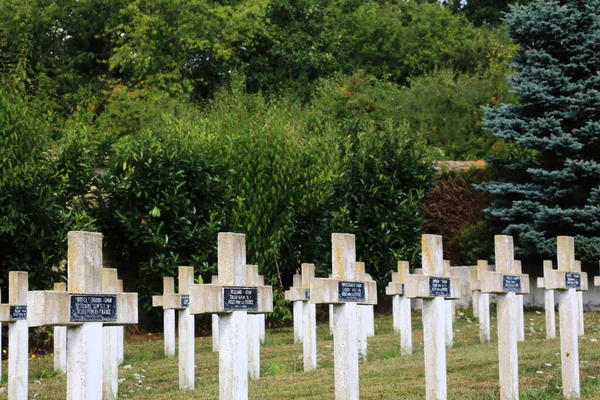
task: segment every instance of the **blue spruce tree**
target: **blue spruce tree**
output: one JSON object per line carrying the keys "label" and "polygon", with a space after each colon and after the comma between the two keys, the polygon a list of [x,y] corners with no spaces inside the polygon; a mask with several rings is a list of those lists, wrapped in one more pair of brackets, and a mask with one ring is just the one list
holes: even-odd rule
{"label": "blue spruce tree", "polygon": [[480,188],[490,193],[494,200],[486,211],[491,219],[502,225],[504,234],[513,235],[519,256],[525,259],[538,260],[555,254],[556,236],[567,235],[575,237],[578,257],[585,261],[597,263],[600,258],[600,13],[599,0],[576,0],[564,1],[539,0],[525,6],[513,6],[506,17],[510,35],[521,47],[512,63],[516,74],[510,81],[519,97],[518,104],[505,104],[497,108],[490,108],[485,111],[484,126],[517,150],[507,157],[491,159],[490,163],[499,173],[497,180],[484,183]]}

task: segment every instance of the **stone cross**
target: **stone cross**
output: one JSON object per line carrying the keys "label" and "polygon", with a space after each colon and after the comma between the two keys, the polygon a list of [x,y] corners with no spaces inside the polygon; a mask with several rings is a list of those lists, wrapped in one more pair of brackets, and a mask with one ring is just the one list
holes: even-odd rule
{"label": "stone cross", "polygon": [[[54,359],[54,371],[65,374],[67,371],[67,350],[66,337],[67,335],[66,326],[55,326],[53,329],[53,337]],[[66,292],[66,283],[62,282],[54,283],[53,288],[56,291]]]}
{"label": "stone cross", "polygon": [[295,301],[301,303],[302,307],[302,316],[303,336],[302,340],[303,346],[303,351],[304,371],[309,371],[317,368],[316,340],[316,306],[310,303],[311,294],[310,287],[310,281],[314,278],[315,270],[314,264],[303,263],[301,266],[301,287],[294,286],[289,289],[287,296],[289,301]]}
{"label": "stone cross", "polygon": [[[125,327],[123,326],[118,326],[118,350],[117,348],[118,356],[118,364],[121,365],[124,360],[124,331]],[[123,280],[118,278],[117,283],[117,291],[119,294],[124,293],[123,284]]]}
{"label": "stone cross", "polygon": [[[545,314],[546,336],[547,339],[554,339],[556,336],[556,332],[555,301],[554,290],[549,289],[545,288],[544,277],[537,277],[537,287],[545,289]],[[543,263],[544,271],[544,275],[546,270],[553,270],[553,265],[551,260],[544,260]]]}
{"label": "stone cross", "polygon": [[481,293],[481,278],[488,270],[488,262],[484,260],[478,260],[477,267],[476,269],[472,270],[471,289],[474,293],[479,293],[477,302],[474,295],[473,298],[473,309],[478,310],[477,313],[479,321],[479,334],[481,343],[487,343],[491,340],[490,330],[489,293]]}
{"label": "stone cross", "polygon": [[544,269],[544,284],[546,289],[557,290],[559,297],[559,323],[561,350],[562,377],[563,395],[567,398],[580,398],[579,354],[578,341],[578,305],[576,291],[587,290],[587,274],[578,271],[575,262],[575,250],[573,237],[559,236],[557,240],[557,250],[558,270]]}
{"label": "stone cross", "polygon": [[517,319],[516,294],[529,294],[529,275],[518,274],[514,258],[513,237],[503,235],[495,235],[495,248],[496,272],[480,270],[481,293],[496,293],[498,298],[497,303],[497,318],[500,395],[500,399],[515,400],[519,399],[517,336]]}
{"label": "stone cross", "polygon": [[[261,322],[260,323],[260,340],[261,344],[265,344],[266,326],[266,314],[262,312],[259,316]],[[265,286],[265,280],[263,275],[259,275],[259,286]]]}
{"label": "stone cross", "polygon": [[[256,380],[260,378],[260,349],[261,345],[260,340],[260,327],[261,319],[259,314],[249,314],[247,317],[247,326],[248,366],[250,379]],[[259,280],[258,265],[246,265],[246,287],[259,287]]]}
{"label": "stone cross", "polygon": [[175,279],[172,277],[163,277],[163,295],[157,296],[152,296],[152,307],[161,307],[163,310],[163,325],[164,347],[164,352],[166,357],[175,357],[175,312],[176,308],[170,308],[170,306],[180,306],[176,309],[181,309],[181,298],[179,294],[179,303],[177,304],[177,299],[169,299],[167,298],[175,294]]}
{"label": "stone cross", "polygon": [[[516,301],[515,305],[517,310],[517,341],[521,342],[525,340],[525,331],[524,310],[523,295],[517,294],[516,297]],[[514,260],[516,274],[522,274],[522,265],[520,260]]]}
{"label": "stone cross", "polygon": [[[219,314],[211,314],[211,323],[212,345],[212,352],[219,352]],[[211,284],[218,284],[218,276],[211,276]]]}
{"label": "stone cross", "polygon": [[358,338],[356,329],[358,304],[377,304],[377,289],[374,281],[359,281],[357,277],[355,242],[355,236],[351,234],[332,233],[332,279],[316,278],[311,279],[310,290],[312,304],[333,304],[334,367],[335,395],[336,400],[355,400],[359,398]]}
{"label": "stone cross", "polygon": [[0,304],[0,322],[8,322],[9,338],[8,377],[8,400],[27,400],[28,396],[28,323],[29,314],[28,301],[28,273],[19,271],[9,271],[9,293],[8,304]]}
{"label": "stone cross", "polygon": [[[103,399],[117,399],[118,393],[118,338],[118,327],[114,326],[105,326],[103,329],[103,341],[102,345],[103,351]],[[102,293],[107,294],[116,294],[118,289],[117,284],[117,270],[112,268],[102,268]]]}
{"label": "stone cross", "polygon": [[273,312],[273,297],[272,286],[259,286],[247,287],[246,282],[246,254],[245,235],[236,233],[218,233],[218,284],[211,284],[191,285],[190,290],[190,313],[195,314],[219,314],[219,391],[221,399],[248,399],[248,364],[247,313],[262,313]]}
{"label": "stone cross", "polygon": [[67,399],[101,399],[103,391],[103,325],[115,325],[138,324],[138,308],[137,293],[127,293],[105,294],[102,289],[102,233],[70,231],[68,235],[68,291],[33,291],[28,293],[29,314],[28,323],[30,327],[45,326],[67,326]]}
{"label": "stone cross", "polygon": [[[583,291],[577,291],[578,307],[578,335],[581,336],[585,335],[584,322],[583,298]],[[575,262],[575,272],[582,272],[581,265],[581,261],[577,260]]]}
{"label": "stone cross", "polygon": [[[453,347],[453,325],[455,318],[456,314],[455,309],[455,302],[452,300],[447,300],[444,302],[446,311],[446,315],[445,322],[446,320],[445,331],[446,345],[449,349]],[[451,273],[450,267],[451,267],[450,261],[446,260],[443,260],[443,268],[442,277],[449,277]]]}
{"label": "stone cross", "polygon": [[[375,336],[375,324],[374,305],[366,305],[364,306],[367,310],[366,314],[367,324],[367,337],[371,337]],[[366,273],[365,274],[365,280],[370,281],[374,281],[374,280],[370,274]]]}
{"label": "stone cross", "polygon": [[293,321],[294,343],[302,343],[303,336],[302,317],[303,313],[302,300],[300,299],[295,300],[291,300],[290,294],[290,290],[293,288],[297,288],[302,289],[302,276],[297,273],[293,275],[293,287],[289,290],[284,292],[285,299],[292,302],[293,306]]}
{"label": "stone cross", "polygon": [[391,281],[386,288],[386,294],[392,296],[393,312],[393,320],[394,330],[400,333],[400,349],[402,355],[412,355],[412,334],[411,311],[411,300],[405,296],[405,279],[410,273],[409,263],[406,261],[398,261],[398,272],[392,272],[392,277]]}
{"label": "stone cross", "polygon": [[445,299],[460,299],[460,283],[458,278],[446,276],[443,260],[442,236],[436,235],[422,235],[422,275],[416,274],[410,274],[406,276],[405,289],[405,298],[419,298],[423,299],[422,317],[423,323],[426,394],[426,400],[443,400],[447,398],[446,358],[445,333],[448,316]]}
{"label": "stone cross", "polygon": [[[368,305],[359,304],[357,307],[357,333],[359,358],[363,360],[367,360],[368,344],[368,330],[369,318],[368,314],[370,310]],[[367,281],[364,262],[356,262],[355,277],[357,281]]]}
{"label": "stone cross", "polygon": [[[194,284],[194,267],[184,266],[178,267],[178,295],[170,295],[172,304],[168,305],[178,309],[178,325],[179,345],[178,349],[179,367],[179,388],[183,390],[193,390],[195,386],[195,316],[190,310],[192,302],[191,288]],[[195,300],[200,302],[200,299]]]}

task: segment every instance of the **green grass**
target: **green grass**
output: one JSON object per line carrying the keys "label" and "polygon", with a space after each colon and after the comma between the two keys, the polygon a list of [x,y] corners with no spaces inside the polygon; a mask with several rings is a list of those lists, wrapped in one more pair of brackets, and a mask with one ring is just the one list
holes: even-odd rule
{"label": "green grass", "polygon": [[[120,377],[125,379],[120,386],[121,399],[218,399],[218,355],[211,352],[211,337],[201,337],[196,340],[196,390],[188,392],[178,390],[178,360],[163,358],[162,338],[158,335],[132,337],[126,344],[126,359],[119,371]],[[261,350],[261,380],[249,382],[249,399],[334,399],[332,341],[325,323],[318,326],[318,349],[319,369],[306,373],[302,371],[302,344],[294,344],[292,327],[267,331],[266,343]],[[376,320],[376,336],[369,339],[369,359],[360,363],[361,399],[424,399],[425,395],[422,334],[420,314],[416,311],[413,315],[413,356],[400,356],[399,351],[399,336],[392,332],[391,316],[378,316]],[[454,347],[447,351],[448,399],[499,399],[495,313],[492,313],[492,344],[479,344],[477,323],[468,313],[458,316],[455,326]],[[519,367],[521,399],[562,399],[559,339],[546,340],[543,313],[530,312],[525,315],[526,341],[519,344]],[[581,385],[583,399],[600,399],[600,341],[591,341],[600,338],[600,313],[586,313],[586,335],[580,339]],[[64,375],[55,375],[52,371],[52,356],[30,358],[30,398],[43,399],[65,399],[66,380]],[[0,386],[6,388],[6,376],[3,376]],[[7,399],[5,392],[0,395],[0,399]],[[3,366],[4,374],[7,366],[5,362]]]}

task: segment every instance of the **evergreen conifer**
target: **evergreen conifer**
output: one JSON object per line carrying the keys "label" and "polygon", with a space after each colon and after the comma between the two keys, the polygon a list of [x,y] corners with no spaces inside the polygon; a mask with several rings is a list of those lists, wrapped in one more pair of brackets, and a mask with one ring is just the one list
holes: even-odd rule
{"label": "evergreen conifer", "polygon": [[596,263],[600,256],[600,11],[599,0],[573,0],[563,1],[539,0],[524,6],[513,6],[505,18],[511,36],[521,47],[512,63],[516,73],[510,80],[519,98],[518,104],[505,104],[497,108],[487,108],[483,124],[497,136],[504,139],[512,150],[506,157],[489,160],[499,173],[497,180],[484,183],[480,188],[490,193],[494,199],[487,211],[489,217],[502,225],[505,234],[514,235],[519,257],[532,260],[555,255],[556,235],[575,236],[578,257],[585,261]]}

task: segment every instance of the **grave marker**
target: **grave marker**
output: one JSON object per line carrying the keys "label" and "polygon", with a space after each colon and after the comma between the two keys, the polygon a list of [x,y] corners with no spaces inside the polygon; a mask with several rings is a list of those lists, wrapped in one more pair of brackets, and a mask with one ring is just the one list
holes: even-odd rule
{"label": "grave marker", "polygon": [[489,293],[481,293],[481,278],[488,269],[488,262],[484,260],[478,260],[477,268],[473,270],[472,269],[471,290],[479,294],[478,301],[473,303],[473,308],[478,310],[479,326],[480,343],[487,343],[491,340],[490,329],[489,295]]}
{"label": "grave marker", "polygon": [[[248,365],[250,378],[255,380],[260,378],[260,349],[261,345],[260,340],[260,324],[261,322],[260,315],[256,314],[250,314],[247,316],[248,326],[247,340],[248,342]],[[259,287],[259,280],[258,265],[246,265],[246,287]]]}
{"label": "grave marker", "polygon": [[518,379],[517,325],[516,293],[529,293],[529,275],[518,274],[514,256],[513,237],[504,235],[495,235],[495,248],[496,272],[480,270],[481,293],[496,293],[498,298],[497,303],[499,376],[500,384],[500,399],[516,400],[519,398]]}
{"label": "grave marker", "polygon": [[335,391],[335,398],[339,400],[354,400],[359,398],[358,338],[356,329],[357,321],[357,304],[377,304],[377,291],[375,281],[357,281],[356,269],[355,236],[351,234],[332,233],[332,279],[316,278],[311,279],[310,287],[312,304],[333,304],[334,367]]}
{"label": "grave marker", "polygon": [[[582,337],[585,333],[584,322],[583,297],[583,291],[579,290],[576,292],[578,303],[578,335]],[[571,287],[577,288],[578,283],[581,287],[581,281],[580,283],[581,278],[578,273],[581,273],[581,261],[577,260],[575,262],[575,272],[574,276],[571,280]]]}
{"label": "grave marker", "polygon": [[443,259],[442,237],[438,235],[422,235],[422,269],[423,275],[413,274],[406,275],[405,294],[407,298],[419,298],[423,299],[422,317],[423,323],[426,393],[426,400],[442,400],[447,398],[446,358],[445,331],[448,317],[445,299],[455,299],[460,298],[460,279],[446,276]]}
{"label": "grave marker", "polygon": [[[445,331],[446,345],[449,349],[453,347],[453,325],[455,316],[454,301],[452,300],[446,300],[444,303],[446,311],[446,315],[445,322],[446,320]],[[443,280],[442,283],[437,289],[440,296],[450,296],[450,281]],[[442,276],[446,277],[450,276],[450,261],[447,260],[443,260],[443,271]],[[449,285],[446,287],[445,285]],[[431,280],[430,285],[431,287]]]}
{"label": "grave marker", "polygon": [[[67,353],[66,342],[67,330],[66,326],[55,326],[53,329],[53,337],[54,359],[54,371],[65,374],[67,371]],[[58,283],[54,283],[53,287],[54,291],[66,292],[66,283],[62,282]]]}
{"label": "grave marker", "polygon": [[137,293],[127,293],[105,294],[102,289],[102,233],[70,231],[68,235],[68,292],[48,291],[33,291],[28,293],[29,314],[28,323],[30,327],[45,326],[67,326],[67,399],[86,399],[90,400],[102,398],[103,354],[102,356],[103,325],[114,325],[137,324]]}
{"label": "grave marker", "polygon": [[[556,332],[555,301],[554,290],[549,289],[545,288],[544,277],[537,277],[537,287],[545,289],[544,293],[545,303],[545,315],[546,337],[548,339],[554,339],[556,336]],[[553,270],[552,260],[543,260],[544,271],[544,275],[546,270]]]}
{"label": "grave marker", "polygon": [[575,259],[574,237],[560,236],[557,239],[557,270],[544,269],[544,283],[546,289],[557,290],[559,297],[559,325],[560,333],[563,394],[566,398],[580,398],[579,352],[578,343],[578,305],[576,291],[587,290],[587,274],[577,271]]}
{"label": "grave marker", "polygon": [[[102,333],[103,335],[102,349],[103,353],[103,395],[103,399],[113,400],[117,399],[118,393],[118,331],[118,327],[112,326],[105,326]],[[109,294],[116,294],[118,289],[117,286],[117,270],[112,268],[102,268],[102,293]]]}
{"label": "grave marker", "polygon": [[[118,326],[118,342],[117,346],[118,358],[118,364],[121,365],[124,360],[124,331],[125,327],[123,326]],[[124,293],[123,284],[123,280],[118,278],[117,283],[117,292],[120,294]]]}
{"label": "grave marker", "polygon": [[411,300],[405,296],[405,280],[410,272],[408,261],[398,261],[397,265],[398,271],[392,273],[392,277],[391,281],[386,288],[386,295],[392,295],[393,311],[393,319],[394,329],[400,333],[400,345],[401,355],[412,355],[412,334],[411,311]]}
{"label": "grave marker", "polygon": [[190,310],[192,314],[219,313],[219,391],[221,399],[248,399],[248,354],[247,331],[247,312],[260,313],[273,312],[273,295],[271,286],[246,287],[246,256],[245,235],[234,233],[218,233],[218,284],[190,285]]}
{"label": "grave marker", "polygon": [[[367,309],[366,313],[367,323],[367,337],[371,337],[375,336],[375,322],[374,309],[374,305],[365,305],[366,309]],[[367,273],[365,275],[365,279],[368,281],[374,281],[371,275]]]}
{"label": "grave marker", "polygon": [[[259,315],[261,323],[260,324],[260,338],[261,344],[265,344],[266,324],[266,314],[263,313],[259,314]],[[265,286],[265,282],[264,277],[263,275],[259,275],[259,285],[261,286]]]}
{"label": "grave marker", "polygon": [[302,263],[301,268],[301,283],[300,287],[295,286],[291,287],[287,296],[289,301],[295,301],[302,304],[303,334],[302,342],[303,344],[303,355],[304,371],[309,371],[317,368],[316,341],[316,306],[310,303],[311,292],[310,285],[310,281],[314,278],[315,264]]}
{"label": "grave marker", "polygon": [[293,306],[293,321],[294,343],[302,343],[303,331],[302,323],[304,322],[302,317],[303,313],[302,301],[301,299],[295,300],[291,300],[290,295],[290,290],[293,288],[302,288],[302,278],[300,274],[297,273],[293,275],[293,286],[289,290],[284,292],[285,299],[292,302]]}
{"label": "grave marker", "polygon": [[[152,296],[152,307],[161,307],[163,310],[163,326],[164,348],[165,357],[175,357],[175,308],[169,308],[168,305],[172,305],[173,301],[168,300],[167,297],[175,294],[175,281],[173,277],[163,277],[163,295],[156,296]],[[179,304],[181,307],[181,298]]]}
{"label": "grave marker", "polygon": [[[178,269],[178,295],[172,295],[168,296],[171,303],[167,305],[178,310],[178,325],[179,345],[178,349],[179,367],[179,388],[183,390],[193,390],[195,386],[195,361],[194,357],[195,353],[195,317],[190,311],[190,307],[193,301],[190,290],[194,283],[194,271],[193,267],[181,266]],[[194,301],[202,301],[200,298]]]}
{"label": "grave marker", "polygon": [[28,273],[19,271],[9,271],[9,295],[7,304],[0,304],[0,322],[8,323],[9,338],[8,373],[8,400],[27,400],[28,396],[28,323],[27,318],[29,317],[28,300]]}
{"label": "grave marker", "polygon": [[[212,352],[219,352],[219,318],[218,314],[211,314],[211,323],[212,345]],[[211,284],[218,284],[218,276],[211,276]]]}
{"label": "grave marker", "polygon": [[[368,344],[368,330],[369,318],[368,314],[370,310],[368,305],[359,304],[357,307],[357,329],[358,349],[359,357],[364,360],[367,360]],[[345,283],[341,282],[338,283],[340,299],[344,298],[344,292],[346,291],[352,293],[347,296],[349,301],[364,301],[364,287],[360,282],[352,283]],[[355,273],[357,281],[367,281],[364,262],[356,262],[356,271]],[[347,287],[343,287],[344,284]]]}
{"label": "grave marker", "polygon": [[[520,342],[525,340],[525,331],[524,312],[523,295],[516,294],[516,298],[517,318],[517,341]],[[520,260],[514,260],[515,266],[515,270],[517,274],[522,274],[522,265]],[[520,287],[519,289],[515,291],[520,291]]]}

